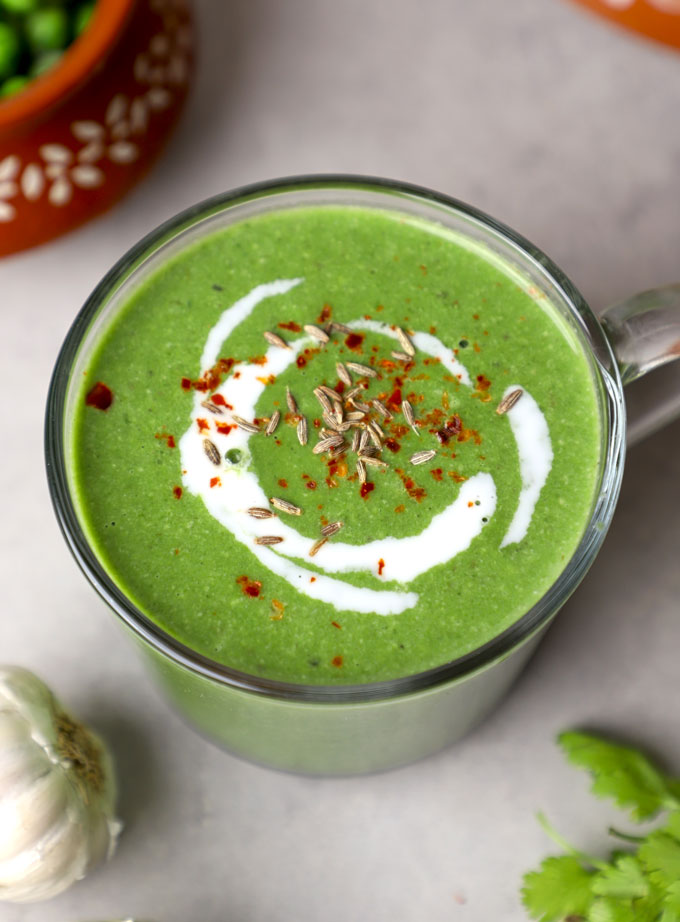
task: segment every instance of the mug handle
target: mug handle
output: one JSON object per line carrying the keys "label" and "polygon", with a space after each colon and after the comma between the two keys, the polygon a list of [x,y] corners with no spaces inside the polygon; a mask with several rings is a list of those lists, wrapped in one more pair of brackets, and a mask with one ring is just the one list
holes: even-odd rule
{"label": "mug handle", "polygon": [[[649,372],[680,358],[680,283],[637,294],[604,310],[599,319],[616,357],[623,385],[627,386]],[[680,363],[658,375],[653,375],[642,385],[627,389],[628,427],[627,444],[633,445],[680,415]]]}

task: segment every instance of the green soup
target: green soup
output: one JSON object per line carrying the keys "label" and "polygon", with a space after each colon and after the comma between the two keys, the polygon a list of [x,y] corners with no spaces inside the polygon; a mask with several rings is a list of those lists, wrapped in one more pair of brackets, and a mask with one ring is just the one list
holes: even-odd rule
{"label": "green soup", "polygon": [[164,630],[204,656],[252,675],[309,684],[363,683],[414,674],[450,661],[493,639],[529,610],[560,575],[583,535],[593,505],[601,452],[598,400],[589,363],[574,332],[541,295],[489,251],[434,224],[371,209],[321,206],[274,212],[237,223],[188,246],[141,285],[102,334],[87,365],[72,432],[71,475],[81,522],[105,569],[128,597]]}

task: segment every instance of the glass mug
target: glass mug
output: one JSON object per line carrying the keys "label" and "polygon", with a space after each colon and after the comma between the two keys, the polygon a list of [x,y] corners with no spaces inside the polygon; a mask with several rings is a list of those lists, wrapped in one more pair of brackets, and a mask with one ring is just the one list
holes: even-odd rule
{"label": "glass mug", "polygon": [[[96,288],[77,317],[60,352],[49,391],[46,421],[46,462],[51,495],[62,532],[86,577],[136,639],[158,684],[177,711],[198,731],[235,754],[268,766],[311,774],[354,774],[396,767],[435,752],[456,740],[481,721],[505,695],[551,621],[583,577],[601,545],[611,520],[622,479],[626,424],[622,385],[680,353],[680,286],[638,296],[605,312],[599,323],[572,283],[544,254],[513,231],[468,205],[419,187],[372,178],[333,176],[310,176],[250,186],[201,203],[158,228],[125,255]],[[68,451],[74,405],[82,372],[101,333],[136,288],[174,254],[204,236],[243,219],[274,211],[313,205],[344,205],[378,209],[442,225],[484,246],[520,274],[562,314],[588,355],[599,404],[602,438],[597,494],[583,538],[565,569],[544,596],[512,626],[476,650],[427,672],[380,682],[336,686],[302,685],[265,679],[235,671],[196,653],[159,628],[123,594],[97,559],[76,514]]]}

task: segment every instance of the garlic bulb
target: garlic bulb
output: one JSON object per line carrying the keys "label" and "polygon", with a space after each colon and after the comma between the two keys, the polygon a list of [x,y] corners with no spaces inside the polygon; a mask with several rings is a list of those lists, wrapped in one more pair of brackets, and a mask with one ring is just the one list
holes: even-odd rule
{"label": "garlic bulb", "polygon": [[59,893],[83,876],[92,865],[113,853],[121,825],[114,817],[115,783],[109,754],[100,740],[66,713],[44,683],[31,673],[21,668],[0,666],[0,899],[24,902],[46,899]]}

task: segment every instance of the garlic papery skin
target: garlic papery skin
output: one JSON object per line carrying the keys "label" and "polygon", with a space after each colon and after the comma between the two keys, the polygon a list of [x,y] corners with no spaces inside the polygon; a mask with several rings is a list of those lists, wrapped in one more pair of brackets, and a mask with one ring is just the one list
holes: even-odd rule
{"label": "garlic papery skin", "polygon": [[121,826],[114,814],[116,792],[111,757],[102,741],[67,714],[45,684],[28,670],[12,666],[0,666],[0,900],[26,902],[47,899],[61,892],[83,876],[97,862],[112,855]]}

